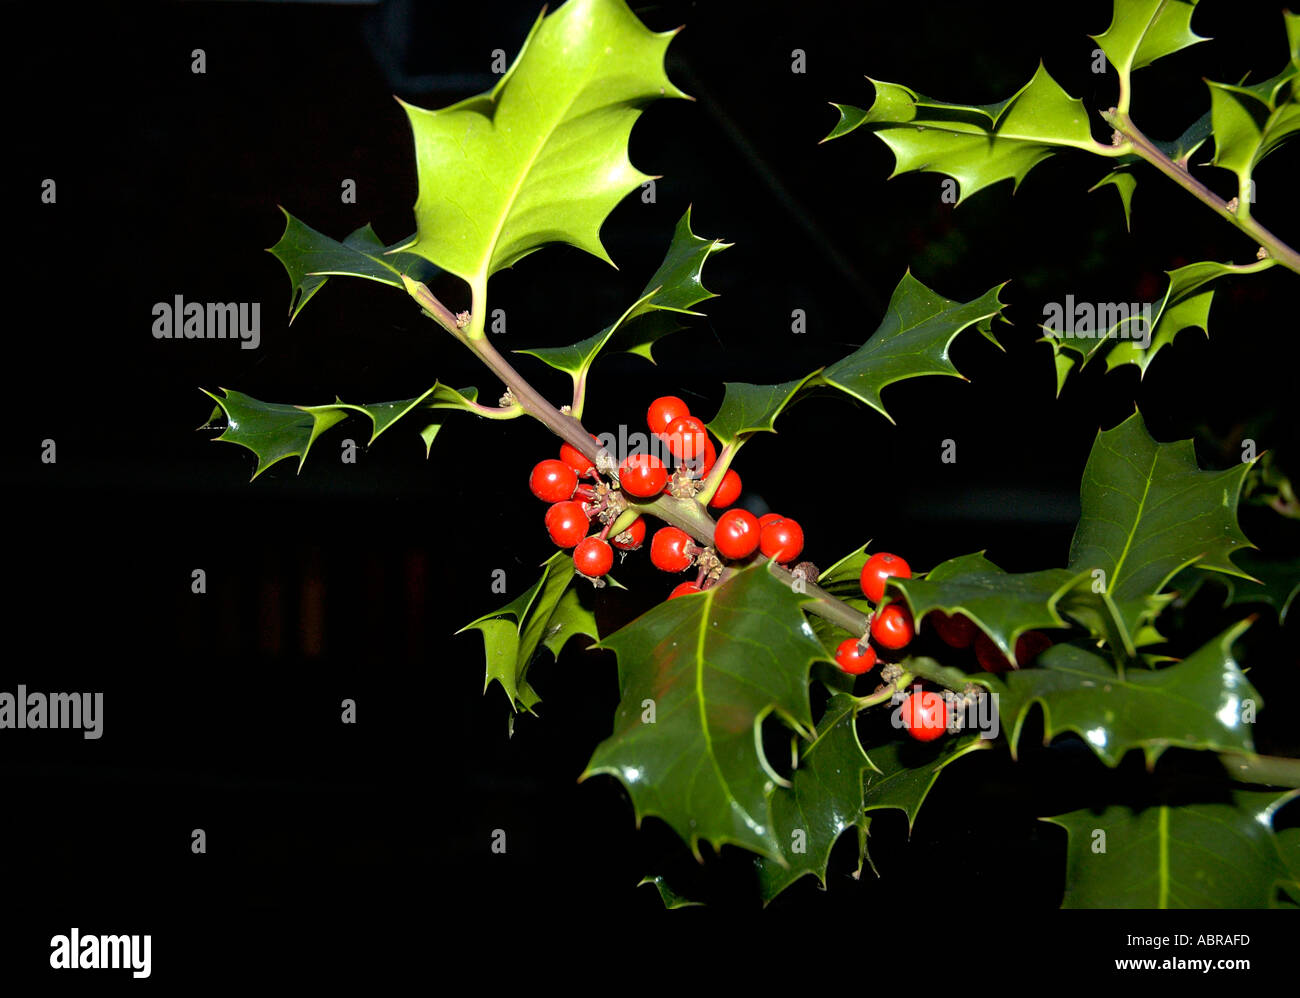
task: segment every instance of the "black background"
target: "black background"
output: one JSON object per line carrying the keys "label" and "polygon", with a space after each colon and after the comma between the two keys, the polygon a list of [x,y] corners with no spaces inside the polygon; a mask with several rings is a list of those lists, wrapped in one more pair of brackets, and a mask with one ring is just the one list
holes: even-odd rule
{"label": "black background", "polygon": [[[571,649],[531,673],[544,704],[507,739],[507,703],[498,687],[483,695],[481,639],[452,632],[506,600],[490,591],[492,570],[505,569],[511,598],[532,583],[549,547],[525,475],[556,444],[538,424],[450,418],[427,461],[412,428],[396,427],[350,465],[339,462],[339,440],[366,436],[352,420],[321,439],[300,475],[287,460],[250,485],[252,454],[196,430],[212,408],[198,386],[293,403],[410,398],[438,379],[495,397],[500,387],[392,288],[336,279],[288,326],[289,281],[268,253],[284,224],[276,204],[336,238],[369,221],[387,243],[410,233],[416,184],[407,119],[392,95],[432,108],[491,87],[491,50],[515,54],[537,12],[532,3],[320,5],[215,3],[83,11],[22,4],[3,8],[10,204],[5,381],[10,431],[0,474],[9,500],[1,689],[104,691],[105,737],[91,742],[72,732],[0,732],[0,820],[5,908],[20,933],[9,967],[43,966],[55,931],[153,931],[156,965],[177,976],[306,923],[340,934],[398,923],[411,938],[444,921],[513,949],[545,911],[590,941],[619,919],[646,926],[670,918],[640,876],[661,872],[717,910],[758,908],[747,856],[727,850],[700,869],[664,824],[635,829],[629,799],[612,778],[575,783],[595,743],[608,733],[618,693],[613,659]],[[906,382],[884,392],[896,425],[840,399],[801,402],[740,458],[749,504],[777,507],[805,522],[808,556],[824,566],[868,539],[922,567],[979,548],[1012,572],[1063,564],[1078,511],[1077,484],[1093,438],[1140,406],[1157,440],[1196,437],[1203,466],[1230,467],[1248,436],[1294,470],[1296,430],[1290,350],[1295,276],[1281,269],[1223,284],[1206,337],[1185,332],[1148,373],[1085,371],[1055,400],[1050,352],[1034,330],[1047,300],[1148,300],[1163,288],[1161,271],[1197,259],[1251,260],[1255,247],[1152,171],[1140,174],[1130,236],[1114,191],[1086,192],[1107,166],[1080,153],[1037,166],[1014,196],[1005,182],[953,210],[933,173],[894,178],[889,150],[865,132],[819,147],[837,117],[827,101],[870,104],[869,73],[951,101],[994,102],[1017,90],[1044,56],[1054,77],[1093,111],[1114,103],[1114,77],[1091,74],[1091,40],[1109,21],[1109,3],[1067,4],[662,4],[634,8],[654,30],[688,26],[669,48],[668,74],[695,99],[651,106],[631,136],[632,162],[660,179],[654,205],[629,196],[602,230],[617,271],[566,246],[546,249],[492,280],[493,305],[509,315],[501,349],[572,342],[604,326],[638,294],[689,203],[696,232],[736,243],[709,264],[707,316],[657,348],[658,367],[628,356],[601,360],[587,408],[591,428],[637,427],[655,395],[677,393],[709,417],[725,381],[787,381],[849,352],[874,329],[904,268],[949,298],[967,300],[1008,279],[1004,355],[972,332],[958,339],[952,358],[969,378]],[[872,823],[877,879],[850,880],[852,843],[839,843],[826,895],[807,879],[776,902],[771,918],[877,920],[884,913],[1036,912],[1061,902],[1065,835],[1034,818],[1147,788],[1140,764],[1109,775],[1065,741],[1010,765],[1002,752],[968,758],[940,781],[911,835],[896,811]],[[1134,116],[1150,135],[1171,138],[1206,108],[1206,78],[1274,73],[1285,58],[1278,4],[1206,3],[1194,26],[1216,39],[1139,74]],[[152,338],[152,303],[185,300],[262,302],[262,346]],[[1297,694],[1293,643],[1266,613],[1243,644],[1265,701],[1281,705]],[[1294,244],[1294,148],[1259,168],[1256,216]],[[619,572],[630,593],[603,593],[597,614],[610,628],[659,600],[672,584],[635,556]],[[1262,715],[1261,750],[1300,750],[1287,710]],[[1294,551],[1295,535],[1244,509],[1248,537]],[[1211,599],[1189,614],[1189,647],[1223,626]],[[521,369],[558,403],[564,381],[522,357]],[[453,278],[433,289],[457,309],[469,304]],[[1230,175],[1209,167],[1196,172],[1227,197]],[[341,699],[357,700],[358,724],[339,723]],[[57,180],[57,205],[39,203],[44,178]],[[191,855],[192,829],[207,831],[208,854]],[[494,828],[508,834],[506,856],[489,851]],[[794,308],[808,314],[807,335],[789,331]],[[207,571],[207,594],[190,593],[193,569]],[[57,441],[57,465],[39,461],[44,439]],[[957,441],[957,463],[939,461],[943,439]],[[205,49],[207,73],[191,73],[192,49]],[[351,178],[359,203],[341,204],[340,183]],[[806,51],[807,73],[791,73],[793,48]],[[350,962],[327,947],[310,965]]]}

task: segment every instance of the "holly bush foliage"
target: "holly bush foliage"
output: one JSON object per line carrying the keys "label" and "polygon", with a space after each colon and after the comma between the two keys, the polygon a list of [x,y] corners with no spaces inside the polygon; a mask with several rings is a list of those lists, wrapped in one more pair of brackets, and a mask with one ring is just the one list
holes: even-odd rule
{"label": "holly bush foliage", "polygon": [[[975,750],[1019,752],[1028,716],[1041,709],[1045,739],[1076,737],[1108,768],[1139,751],[1149,767],[1170,747],[1218,755],[1236,778],[1272,789],[1238,789],[1228,799],[1133,810],[1123,802],[1046,817],[1069,833],[1066,906],[1291,906],[1300,893],[1294,834],[1275,835],[1271,820],[1299,782],[1287,761],[1256,758],[1250,724],[1263,702],[1232,651],[1251,619],[1244,618],[1180,661],[1163,652],[1169,603],[1212,577],[1227,581],[1232,602],[1264,602],[1284,614],[1297,588],[1297,571],[1259,560],[1236,517],[1254,460],[1220,471],[1200,467],[1190,441],[1156,441],[1138,413],[1097,435],[1080,481],[1081,515],[1070,547],[1037,571],[1009,573],[976,551],[890,583],[883,602],[904,602],[926,638],[938,613],[966,616],[1012,668],[1000,673],[972,669],[969,652],[897,655],[874,688],[864,692],[830,663],[845,637],[862,637],[876,611],[857,584],[870,550],[853,550],[829,569],[787,568],[759,555],[720,567],[700,594],[667,600],[611,633],[599,633],[591,599],[599,596],[564,550],[548,558],[533,586],[466,626],[483,639],[486,689],[501,687],[513,712],[534,712],[539,702],[529,670],[580,635],[616,658],[621,702],[581,777],[613,776],[627,788],[638,821],[651,814],[669,824],[699,857],[701,843],[751,851],[765,902],[808,874],[825,884],[832,846],[852,828],[863,868],[873,811],[900,809],[912,824],[941,772]],[[291,322],[333,276],[363,277],[403,291],[507,387],[497,405],[482,402],[478,388],[434,384],[418,397],[379,403],[277,404],[222,389],[209,423],[257,456],[254,478],[288,457],[302,466],[319,435],[356,414],[370,420],[372,441],[400,421],[418,431],[428,452],[451,411],[499,420],[533,416],[587,458],[615,488],[617,460],[582,424],[587,387],[602,353],[623,350],[652,360],[655,342],[684,328],[709,298],[703,271],[728,244],[695,234],[687,211],[640,296],[606,327],[571,345],[516,351],[570,376],[574,394],[562,409],[545,400],[485,338],[491,275],[550,243],[565,242],[610,263],[600,229],[617,203],[648,178],[628,160],[627,137],[648,101],[685,96],[664,73],[663,58],[674,33],[651,33],[620,0],[571,0],[537,19],[514,63],[490,91],[434,111],[403,104],[412,128],[419,185],[414,235],[386,245],[368,225],[336,241],[287,213],[284,236],[270,249],[291,277]],[[1251,217],[1252,169],[1300,130],[1300,16],[1284,15],[1289,63],[1261,84],[1208,82],[1208,112],[1172,143],[1146,139],[1131,120],[1134,72],[1202,40],[1190,28],[1195,3],[1115,0],[1112,25],[1095,40],[1120,79],[1117,103],[1100,114],[1114,130],[1109,143],[1094,138],[1089,109],[1063,91],[1043,66],[1007,101],[982,106],[934,101],[903,85],[873,81],[875,101],[865,110],[844,104],[830,139],[868,128],[894,151],[898,172],[931,169],[955,179],[962,200],[1007,178],[1017,185],[1035,165],[1060,151],[1085,152],[1111,161],[1099,184],[1116,188],[1128,220],[1139,167],[1145,161],[1260,245],[1254,263],[1199,262],[1171,271],[1147,348],[1117,337],[1079,341],[1050,336],[1058,389],[1075,365],[1105,355],[1108,368],[1134,363],[1143,372],[1183,328],[1205,327],[1216,281],[1281,265],[1300,273],[1300,257]],[[695,489],[644,500],[625,495],[609,518],[614,535],[641,514],[682,528],[704,547],[713,539],[708,503],[739,452],[799,399],[840,392],[889,419],[883,389],[924,375],[961,376],[948,356],[954,338],[972,328],[995,343],[1003,285],[965,302],[947,299],[905,271],[874,333],[844,358],[779,385],[728,382],[708,429],[719,444],[716,462]],[[919,682],[955,692],[954,703],[995,709],[1002,735],[956,731],[921,747],[895,725],[863,726],[864,714],[894,709],[902,692]],[[1213,143],[1212,166],[1233,173],[1239,195],[1226,203],[1190,174],[1190,156]],[[441,271],[465,282],[470,309],[453,313],[426,284]],[[1054,644],[1032,661],[1016,661],[1021,636],[1047,630]],[[794,741],[792,769],[769,757],[771,723]],[[692,903],[655,874],[647,877],[671,908]],[[1095,861],[1099,831],[1113,860]]]}

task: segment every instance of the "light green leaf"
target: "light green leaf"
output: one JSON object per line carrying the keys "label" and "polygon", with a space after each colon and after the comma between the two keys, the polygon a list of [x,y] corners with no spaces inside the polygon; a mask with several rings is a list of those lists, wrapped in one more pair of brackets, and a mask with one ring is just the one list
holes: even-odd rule
{"label": "light green leaf", "polygon": [[958,204],[981,189],[1010,178],[1016,189],[1030,170],[1062,147],[1073,147],[1108,156],[1109,149],[1093,140],[1088,123],[1088,113],[1081,100],[1070,97],[1040,64],[1032,79],[1008,100],[993,105],[969,105],[940,102],[922,96],[904,86],[872,80],[877,95],[869,111],[838,105],[842,118],[827,138],[836,138],[866,124],[895,152],[896,164],[892,177],[910,171],[938,172],[953,177],[959,185]]}
{"label": "light green leaf", "polygon": [[1104,186],[1113,186],[1119,195],[1124,213],[1126,230],[1131,231],[1131,199],[1136,186],[1137,180],[1128,166],[1122,166],[1110,172],[1091,188],[1088,192],[1093,192]]}
{"label": "light green leaf", "polygon": [[724,384],[724,398],[714,419],[707,424],[709,430],[725,445],[750,436],[757,432],[775,432],[774,420],[793,400],[812,375],[802,379],[777,385],[758,385],[730,382]]}
{"label": "light green leaf", "polygon": [[1093,37],[1117,71],[1126,79],[1131,71],[1145,67],[1157,60],[1208,39],[1191,31],[1190,22],[1197,0],[1114,0],[1112,23],[1105,33]]}
{"label": "light green leaf", "polygon": [[624,196],[651,177],[635,169],[627,158],[627,138],[644,105],[659,97],[685,97],[663,72],[664,53],[675,32],[653,33],[619,0],[572,0],[537,20],[514,63],[492,90],[436,111],[404,104],[414,133],[419,185],[416,238],[402,247],[475,285],[546,244],[563,241],[611,263],[599,236],[604,219]]}
{"label": "light green leaf", "polygon": [[661,875],[643,877],[637,886],[653,885],[657,890],[666,909],[671,910],[695,906],[703,906],[702,902],[690,900],[681,895],[672,888]]}

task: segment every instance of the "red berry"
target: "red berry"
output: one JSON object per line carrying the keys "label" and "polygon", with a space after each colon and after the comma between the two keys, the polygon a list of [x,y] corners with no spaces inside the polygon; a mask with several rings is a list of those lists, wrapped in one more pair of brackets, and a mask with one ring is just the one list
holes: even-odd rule
{"label": "red berry", "polygon": [[652,497],[662,492],[668,481],[668,474],[659,457],[646,453],[635,453],[627,456],[620,465],[619,478],[620,486],[625,493],[640,498]]}
{"label": "red berry", "polygon": [[598,578],[608,573],[613,564],[613,550],[607,542],[596,536],[591,536],[583,539],[574,550],[574,561],[578,572],[590,578]]}
{"label": "red berry", "polygon": [[690,477],[697,479],[702,478],[709,473],[716,462],[717,456],[713,443],[706,438],[704,445],[704,454],[694,459],[688,459],[685,463]]}
{"label": "red berry", "polygon": [[586,535],[589,525],[589,518],[581,502],[566,500],[552,505],[545,515],[545,523],[553,543],[562,548],[574,547]]}
{"label": "red berry", "polygon": [[976,625],[967,617],[960,613],[949,615],[942,611],[936,610],[927,615],[928,621],[942,640],[951,647],[959,649],[969,647],[974,640],[978,632]]}
{"label": "red berry", "polygon": [[1051,646],[1052,641],[1040,632],[1032,631],[1022,634],[1017,640],[1015,650],[1017,665],[1013,666],[1011,662],[989,636],[980,630],[974,640],[974,648],[977,661],[984,670],[995,673],[1001,673],[1017,667],[1022,667]]}
{"label": "red berry", "polygon": [[701,588],[695,582],[683,582],[674,588],[667,598],[669,599],[701,592]]}
{"label": "red berry", "polygon": [[577,486],[577,474],[569,465],[560,460],[546,459],[537,464],[530,475],[529,486],[534,495],[545,501],[554,503],[566,500],[573,496]]}
{"label": "red berry", "polygon": [[[585,478],[595,471],[595,465],[583,456],[581,451],[570,443],[562,443],[560,447],[560,459],[577,473],[578,477]],[[590,438],[597,443],[602,441],[593,433]]]}
{"label": "red berry", "polygon": [[656,434],[662,434],[675,419],[690,415],[689,408],[683,400],[675,396],[663,396],[652,402],[647,413],[647,423],[651,431]]}
{"label": "red berry", "polygon": [[854,675],[862,674],[868,671],[875,665],[877,656],[874,649],[867,645],[860,653],[859,648],[859,638],[847,638],[837,648],[835,659],[839,666],[844,672]]}
{"label": "red berry", "polygon": [[721,515],[716,524],[713,539],[715,548],[724,557],[730,559],[742,559],[748,557],[759,547],[760,533],[757,517],[743,509],[731,509]]}
{"label": "red berry", "polygon": [[772,522],[778,522],[785,517],[780,514],[769,512],[759,517],[760,533],[762,529]]}
{"label": "red berry", "polygon": [[931,741],[937,739],[946,732],[948,720],[946,703],[942,696],[931,691],[924,691],[910,695],[899,708],[899,716],[904,727],[913,738],[922,741]]}
{"label": "red berry", "polygon": [[646,525],[644,517],[638,517],[630,526],[613,538],[612,542],[614,546],[620,549],[629,551],[638,549],[642,546],[646,533]]}
{"label": "red berry", "polygon": [[760,527],[760,549],[764,555],[780,563],[786,563],[797,558],[802,551],[804,542],[803,531],[796,521],[788,518]]}
{"label": "red berry", "polygon": [[884,595],[886,580],[892,577],[906,579],[911,577],[910,567],[902,558],[892,554],[881,552],[870,557],[863,567],[860,578],[861,589],[866,597],[873,603],[879,603]]}
{"label": "red berry", "polygon": [[654,566],[666,572],[679,572],[685,570],[693,561],[691,537],[678,527],[666,526],[657,531],[651,541],[651,561]]}
{"label": "red berry", "polygon": [[708,505],[713,508],[724,508],[734,503],[742,491],[742,484],[740,476],[734,470],[729,469],[724,476]]}
{"label": "red berry", "polygon": [[690,415],[677,417],[669,424],[661,435],[673,455],[681,462],[693,462],[698,463],[711,447],[707,432],[702,422]]}
{"label": "red berry", "polygon": [[904,605],[897,603],[890,603],[874,615],[871,626],[871,636],[879,645],[892,650],[897,650],[906,646],[914,637],[914,629],[911,614]]}

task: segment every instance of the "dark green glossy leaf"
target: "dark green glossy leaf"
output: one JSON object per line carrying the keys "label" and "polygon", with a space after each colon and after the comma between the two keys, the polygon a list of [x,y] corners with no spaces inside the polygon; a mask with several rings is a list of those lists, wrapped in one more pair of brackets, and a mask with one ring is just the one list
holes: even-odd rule
{"label": "dark green glossy leaf", "polygon": [[758,432],[775,432],[773,421],[793,400],[801,387],[808,382],[810,376],[778,385],[759,385],[731,382],[724,384],[724,398],[714,419],[707,424],[710,431],[725,445]]}
{"label": "dark green glossy leaf", "polygon": [[946,737],[934,743],[924,744],[912,740],[891,742],[869,749],[867,753],[874,770],[868,772],[863,806],[867,811],[890,808],[903,811],[907,816],[910,833],[925,799],[945,767],[966,754],[991,747],[992,742],[974,734],[960,738]]}
{"label": "dark green glossy leaf", "polygon": [[[438,383],[421,395],[410,399],[374,404],[333,403],[314,406],[301,406],[264,402],[232,390],[222,389],[224,397],[202,390],[218,404],[206,426],[213,426],[218,412],[225,416],[223,433],[215,439],[238,444],[252,451],[258,457],[253,479],[281,460],[297,456],[300,471],[313,444],[322,433],[342,420],[351,412],[362,413],[370,419],[372,426],[371,443],[400,419],[411,413],[436,409],[470,409],[477,396],[477,389],[454,390]],[[442,423],[428,423],[420,432],[428,451]]]}
{"label": "dark green glossy leaf", "polygon": [[643,877],[637,886],[651,885],[656,888],[666,909],[671,910],[695,906],[703,906],[702,902],[690,900],[681,895],[672,888],[661,875]]}
{"label": "dark green glossy leaf", "polygon": [[785,866],[763,857],[756,859],[761,896],[766,904],[802,876],[813,875],[825,887],[828,860],[834,845],[844,830],[856,827],[865,836],[868,820],[863,809],[863,774],[871,765],[860,744],[854,724],[858,706],[854,697],[842,694],[832,697],[818,725],[816,738],[804,746],[790,789],[779,787],[773,797],[772,810],[777,839],[783,848]]}
{"label": "dark green glossy leaf", "polygon": [[951,301],[930,290],[907,271],[895,289],[886,314],[878,328],[858,350],[820,372],[811,383],[822,383],[845,392],[867,404],[892,421],[881,400],[881,389],[900,380],[927,375],[961,376],[947,356],[951,343],[962,330],[974,326],[996,344],[991,329],[992,318],[1001,314],[1003,306],[997,298],[1003,284],[991,289],[978,299],[965,303]]}
{"label": "dark green glossy leaf", "polygon": [[353,232],[340,243],[309,227],[280,207],[286,218],[286,228],[279,241],[268,249],[286,268],[293,288],[290,310],[291,322],[331,276],[350,276],[368,279],[403,289],[402,274],[418,280],[428,280],[436,274],[436,269],[420,258],[406,253],[393,253],[381,243],[369,224]]}
{"label": "dark green glossy leaf", "polygon": [[1244,551],[1235,557],[1235,563],[1254,579],[1229,577],[1217,572],[1206,572],[1197,567],[1186,569],[1170,582],[1170,586],[1179,592],[1185,602],[1207,581],[1227,587],[1223,606],[1262,604],[1271,607],[1278,615],[1280,623],[1285,624],[1290,610],[1300,589],[1300,557],[1272,557],[1257,551]]}
{"label": "dark green glossy leaf", "polygon": [[1106,659],[1082,648],[1058,643],[1038,656],[1032,668],[979,679],[997,695],[998,708],[1014,757],[1030,707],[1036,702],[1043,707],[1045,744],[1064,730],[1078,734],[1107,766],[1115,767],[1129,750],[1142,749],[1150,767],[1169,746],[1218,751],[1253,751],[1251,724],[1262,701],[1233,658],[1231,646],[1249,624],[1242,621],[1183,661],[1152,671],[1131,668],[1121,677]]}
{"label": "dark green glossy leaf", "polygon": [[[810,663],[822,653],[800,609],[802,598],[758,564],[703,593],[667,601],[601,640],[601,647],[613,649],[618,656],[620,697],[612,735],[598,746],[582,778],[605,772],[618,778],[630,793],[639,823],[647,814],[662,817],[699,854],[698,841],[736,844],[781,862],[782,847],[773,825],[772,796],[778,777],[761,753],[760,724],[772,712],[807,732],[812,728],[807,681]],[[652,706],[654,723],[645,721]]]}
{"label": "dark green glossy leaf", "polygon": [[505,607],[481,617],[462,628],[458,633],[473,629],[482,633],[486,659],[485,693],[495,680],[505,690],[515,710],[530,710],[540,700],[525,677],[540,644],[556,655],[568,638],[580,633],[596,639],[595,617],[584,609],[570,586],[576,576],[570,552],[558,551],[544,563],[541,577],[528,589]]}
{"label": "dark green glossy leaf", "polygon": [[986,560],[980,552],[948,561],[935,568],[923,579],[891,580],[890,584],[903,592],[916,620],[920,621],[929,611],[937,609],[949,614],[960,612],[977,624],[1013,662],[1016,638],[1028,630],[1059,628],[1070,626],[1062,608],[1070,602],[1081,581],[1079,573],[1063,569],[1049,569],[1031,573],[1009,574]]}
{"label": "dark green glossy leaf", "polygon": [[1222,472],[1199,470],[1190,439],[1161,445],[1150,436],[1138,412],[1117,427],[1099,433],[1086,466],[1081,487],[1082,516],[1071,545],[1069,571],[1092,578],[1096,612],[1111,619],[1119,633],[1114,636],[1131,651],[1139,629],[1157,613],[1171,597],[1161,594],[1167,582],[1182,568],[1193,563],[1204,569],[1243,577],[1244,573],[1229,560],[1231,552],[1250,545],[1237,524],[1236,509],[1248,462]]}
{"label": "dark green glossy leaf", "polygon": [[1292,878],[1282,860],[1272,828],[1273,814],[1297,792],[1236,792],[1225,802],[1150,807],[1139,811],[1116,805],[1099,812],[1081,810],[1043,820],[1065,827],[1069,837],[1064,908],[1172,909],[1177,908],[1267,908],[1273,901],[1278,884]]}
{"label": "dark green glossy leaf", "polygon": [[578,378],[583,377],[600,352],[608,346],[619,351],[635,353],[653,361],[651,350],[654,342],[671,332],[683,328],[680,323],[658,313],[699,314],[692,307],[716,296],[702,285],[703,269],[709,257],[729,247],[730,243],[698,237],[690,230],[690,208],[678,222],[667,255],[634,304],[614,323],[592,336],[571,345],[552,348],[532,348],[515,351],[536,357],[552,367]]}

